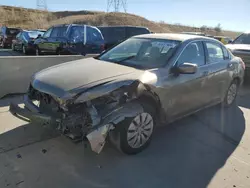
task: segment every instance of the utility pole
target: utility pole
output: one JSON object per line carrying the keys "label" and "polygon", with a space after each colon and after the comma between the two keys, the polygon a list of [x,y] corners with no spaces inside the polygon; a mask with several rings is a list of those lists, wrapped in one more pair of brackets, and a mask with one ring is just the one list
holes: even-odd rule
{"label": "utility pole", "polygon": [[110,10],[115,12],[119,12],[121,7],[125,13],[126,11],[127,13],[127,0],[107,0],[107,12],[111,11]]}
{"label": "utility pole", "polygon": [[47,10],[47,4],[46,0],[36,0],[37,4],[37,9],[43,10]]}

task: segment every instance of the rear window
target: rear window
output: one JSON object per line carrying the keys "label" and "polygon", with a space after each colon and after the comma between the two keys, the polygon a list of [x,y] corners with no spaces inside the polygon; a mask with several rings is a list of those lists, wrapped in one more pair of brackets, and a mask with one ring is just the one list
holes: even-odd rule
{"label": "rear window", "polygon": [[53,29],[50,37],[62,37],[66,36],[67,27],[54,27]]}
{"label": "rear window", "polygon": [[131,37],[137,35],[145,34],[149,34],[150,32],[148,29],[144,28],[138,28],[134,27],[136,28],[130,27],[132,28],[127,28],[127,37]]}
{"label": "rear window", "polygon": [[31,38],[37,38],[39,34],[42,36],[43,36],[44,32],[33,31],[35,32],[31,31],[33,32],[28,32],[28,36]]}
{"label": "rear window", "polygon": [[7,28],[6,33],[8,35],[13,35],[13,36],[18,34],[20,31],[20,29],[11,28]]}

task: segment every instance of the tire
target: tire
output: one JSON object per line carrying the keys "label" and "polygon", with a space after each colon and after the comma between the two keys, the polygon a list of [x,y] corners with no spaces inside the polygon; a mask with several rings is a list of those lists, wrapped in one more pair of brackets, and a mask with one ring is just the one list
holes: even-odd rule
{"label": "tire", "polygon": [[56,53],[56,55],[61,55],[61,49],[59,48],[57,48]]}
{"label": "tire", "polygon": [[237,97],[238,92],[239,84],[238,80],[234,79],[236,80],[233,80],[228,89],[226,94],[224,98],[223,104],[225,107],[229,107],[233,105],[234,103],[235,105],[235,101]]}
{"label": "tire", "polygon": [[12,51],[17,51],[15,49],[15,45],[13,43],[12,45]]}
{"label": "tire", "polygon": [[26,48],[25,45],[22,45],[22,50],[23,54],[27,55],[28,53]]}
{"label": "tire", "polygon": [[111,132],[111,137],[110,139],[113,144],[122,152],[129,155],[133,155],[139,153],[148,147],[151,141],[154,130],[155,124],[155,110],[152,106],[144,104],[144,112],[136,116],[131,118],[127,118],[118,124],[115,129]]}
{"label": "tire", "polygon": [[37,46],[35,52],[36,56],[42,55],[41,54],[40,50]]}

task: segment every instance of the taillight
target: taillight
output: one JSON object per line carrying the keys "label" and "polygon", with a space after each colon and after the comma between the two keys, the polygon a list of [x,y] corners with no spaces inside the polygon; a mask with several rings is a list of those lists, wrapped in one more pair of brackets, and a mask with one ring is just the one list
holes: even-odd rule
{"label": "taillight", "polygon": [[244,70],[245,70],[245,64],[241,58],[240,57],[240,62]]}

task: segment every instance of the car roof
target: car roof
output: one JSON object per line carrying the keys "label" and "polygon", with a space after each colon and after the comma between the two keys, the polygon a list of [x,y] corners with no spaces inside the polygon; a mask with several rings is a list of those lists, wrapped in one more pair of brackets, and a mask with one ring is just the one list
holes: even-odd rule
{"label": "car roof", "polygon": [[208,37],[196,35],[185,34],[169,33],[160,33],[156,34],[146,34],[134,36],[134,38],[146,38],[161,39],[165,39],[181,41],[185,41],[191,39],[205,39],[212,40],[216,41],[217,40]]}
{"label": "car roof", "polygon": [[123,25],[125,26],[119,25],[117,26],[98,26],[98,28],[141,28],[149,30],[148,29],[147,27],[137,26]]}

